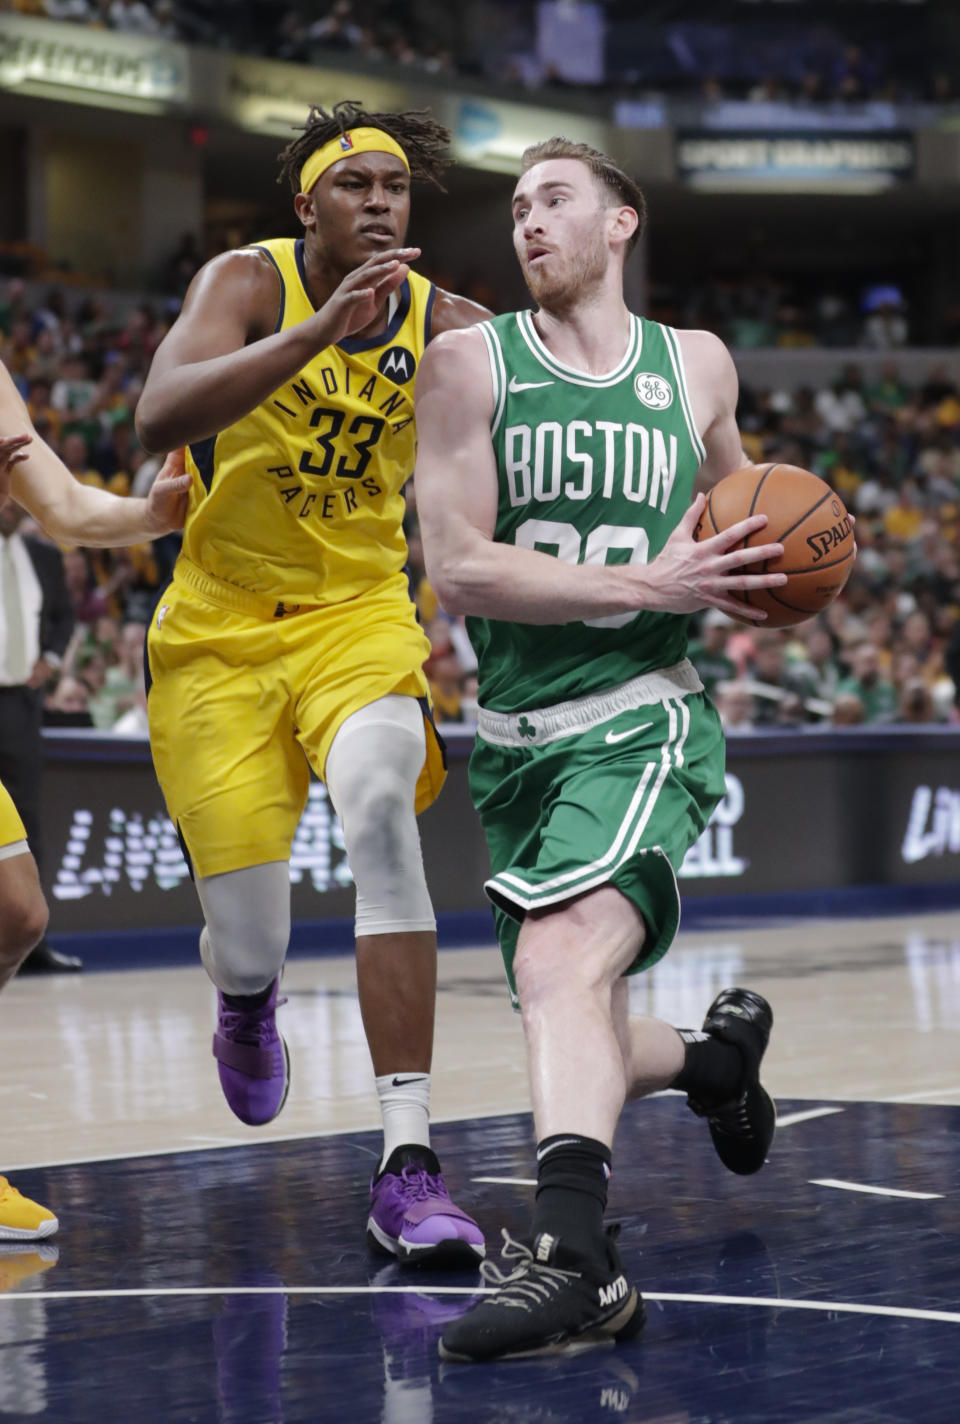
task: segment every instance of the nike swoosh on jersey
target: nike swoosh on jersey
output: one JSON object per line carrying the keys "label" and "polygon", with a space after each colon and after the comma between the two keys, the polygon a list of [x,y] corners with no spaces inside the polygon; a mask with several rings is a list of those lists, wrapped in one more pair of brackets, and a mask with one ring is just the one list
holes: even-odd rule
{"label": "nike swoosh on jersey", "polygon": [[650,721],[630,728],[618,733],[611,730],[606,733],[604,741],[610,744],[615,744],[632,736],[639,732],[647,729],[653,725]]}
{"label": "nike swoosh on jersey", "polygon": [[552,386],[555,382],[551,380],[540,382],[519,382],[515,376],[512,376],[508,386],[509,393],[516,393],[528,390]]}

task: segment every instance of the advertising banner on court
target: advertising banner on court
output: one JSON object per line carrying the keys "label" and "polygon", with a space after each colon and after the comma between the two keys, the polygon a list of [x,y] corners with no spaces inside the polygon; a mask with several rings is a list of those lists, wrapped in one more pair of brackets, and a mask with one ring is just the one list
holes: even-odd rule
{"label": "advertising banner on court", "polygon": [[[678,876],[683,901],[813,893],[853,887],[925,886],[960,882],[960,737],[954,729],[875,734],[852,728],[850,736],[826,732],[729,738],[725,795],[706,830],[688,854]],[[48,743],[51,751],[44,791],[45,884],[54,932],[193,926],[200,920],[196,897],[177,833],[166,813],[145,745],[59,736]],[[420,821],[427,876],[438,912],[485,910],[486,847],[469,795],[466,772],[471,736],[451,738],[450,774],[442,796]],[[290,866],[293,920],[347,919],[353,914],[353,882],[337,817],[322,785],[314,782],[292,849]]]}

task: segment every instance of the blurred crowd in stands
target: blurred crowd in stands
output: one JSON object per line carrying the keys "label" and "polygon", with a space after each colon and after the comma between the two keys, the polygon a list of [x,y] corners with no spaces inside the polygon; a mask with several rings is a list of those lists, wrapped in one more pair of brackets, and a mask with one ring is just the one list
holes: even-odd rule
{"label": "blurred crowd in stands", "polygon": [[706,104],[746,101],[761,104],[840,104],[878,102],[960,103],[956,58],[926,10],[907,2],[878,7],[810,3],[763,12],[729,0],[665,0],[651,9],[626,0],[473,0],[454,8],[428,0],[175,0],[0,0],[0,8],[132,34],[221,47],[302,63],[322,64],[347,53],[369,63],[413,68],[437,74],[475,75],[530,87],[576,87],[600,92],[696,98]]}
{"label": "blurred crowd in stands", "polygon": [[[795,349],[821,347],[887,350],[918,344],[902,289],[892,283],[867,284],[852,276],[832,281],[822,271],[805,283],[787,283],[772,275],[748,274],[686,284],[678,290],[654,283],[649,294],[649,316],[673,326],[712,330],[731,347]],[[938,330],[921,334],[932,343],[955,344],[960,336],[960,312],[940,311]]]}
{"label": "blurred crowd in stands", "polygon": [[[920,386],[905,385],[893,355],[867,380],[855,365],[845,365],[832,384],[816,389],[742,389],[739,419],[746,453],[754,463],[778,461],[814,470],[830,483],[857,517],[858,562],[845,592],[824,615],[789,632],[746,627],[713,612],[694,619],[692,657],[717,701],[728,729],[958,721],[960,673],[960,388],[947,369],[930,369]],[[161,463],[138,446],[133,417],[146,372],[172,313],[143,301],[108,305],[103,295],[31,288],[17,279],[0,282],[0,355],[24,396],[36,427],[78,479],[124,494],[147,491]],[[170,574],[180,542],[177,536],[125,550],[64,549],[65,570],[78,625],[60,676],[46,689],[49,723],[141,732],[146,727],[142,677],[143,637],[158,592]],[[475,662],[462,621],[444,615],[425,576],[412,491],[407,521],[412,589],[433,647],[428,668],[440,721],[470,722],[476,706]]]}

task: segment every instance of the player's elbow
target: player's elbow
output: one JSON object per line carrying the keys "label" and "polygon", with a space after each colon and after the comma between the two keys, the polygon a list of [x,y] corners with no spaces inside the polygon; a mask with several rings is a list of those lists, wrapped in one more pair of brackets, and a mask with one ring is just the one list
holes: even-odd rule
{"label": "player's elbow", "polygon": [[469,589],[464,562],[450,555],[433,558],[428,557],[426,563],[427,578],[442,609],[451,616],[457,616],[471,612],[469,594]]}
{"label": "player's elbow", "polygon": [[184,422],[177,409],[176,401],[162,389],[158,389],[149,383],[139,398],[135,413],[135,426],[139,442],[147,452],[154,455],[161,455],[187,443],[182,427]]}
{"label": "player's elbow", "polygon": [[163,419],[162,413],[155,409],[154,404],[142,396],[137,406],[135,417],[135,429],[140,444],[147,453],[154,455],[162,454],[174,447],[176,441],[169,438],[168,422]]}

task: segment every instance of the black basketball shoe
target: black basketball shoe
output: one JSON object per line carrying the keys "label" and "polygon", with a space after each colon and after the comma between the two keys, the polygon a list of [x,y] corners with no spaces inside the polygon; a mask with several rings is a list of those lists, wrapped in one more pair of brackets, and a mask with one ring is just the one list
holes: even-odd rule
{"label": "black basketball shoe", "polygon": [[698,1116],[706,1117],[715,1149],[727,1169],[741,1175],[753,1174],[763,1166],[774,1136],[776,1121],[775,1103],[759,1083],[760,1064],[767,1047],[773,1022],[772,1010],[766,1000],[754,992],[739,987],[721,991],[710,1007],[703,1025],[703,1031],[738,1048],[745,1062],[739,1097],[721,1105],[700,1103],[688,1096],[688,1105]]}
{"label": "black basketball shoe", "polygon": [[514,1241],[504,1229],[503,1261],[516,1263],[510,1271],[503,1271],[487,1260],[480,1267],[484,1279],[498,1289],[444,1329],[439,1346],[440,1358],[453,1361],[478,1361],[543,1354],[600,1342],[623,1341],[635,1338],[645,1323],[645,1306],[639,1292],[627,1282],[614,1241],[615,1229],[608,1230],[604,1243],[606,1259],[590,1260],[568,1249],[560,1239],[543,1231],[530,1244]]}

